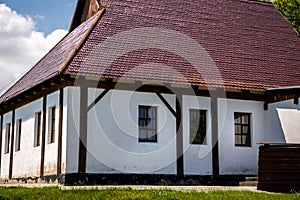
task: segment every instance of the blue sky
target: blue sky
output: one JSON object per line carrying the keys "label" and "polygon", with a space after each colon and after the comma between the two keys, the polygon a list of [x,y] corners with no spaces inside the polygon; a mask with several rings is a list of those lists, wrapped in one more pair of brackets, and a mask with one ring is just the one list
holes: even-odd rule
{"label": "blue sky", "polygon": [[41,0],[0,0],[0,4],[3,3],[5,4],[13,10],[14,10],[19,14],[26,16],[30,16],[35,22],[37,31],[43,32],[47,35],[57,29],[68,29],[72,19],[73,14],[77,1],[78,0],[47,0],[49,1]]}
{"label": "blue sky", "polygon": [[8,88],[31,68],[58,42],[67,34],[73,15],[77,0],[51,0],[47,1],[43,0],[0,0],[0,70],[2,77],[0,80],[0,94]]}

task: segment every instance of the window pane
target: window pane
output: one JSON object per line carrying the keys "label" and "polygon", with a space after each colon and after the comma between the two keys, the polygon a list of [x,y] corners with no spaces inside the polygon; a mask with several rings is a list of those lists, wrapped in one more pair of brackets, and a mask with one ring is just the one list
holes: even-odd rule
{"label": "window pane", "polygon": [[234,117],[235,119],[235,124],[241,124],[241,117],[237,112]]}
{"label": "window pane", "polygon": [[235,125],[235,133],[237,134],[241,134],[241,125]]}
{"label": "window pane", "polygon": [[139,141],[146,142],[156,142],[157,138],[157,122],[156,115],[157,109],[156,107],[144,106],[139,106],[139,130]]}
{"label": "window pane", "polygon": [[206,136],[206,111],[204,110],[197,110],[191,109],[190,112],[190,143],[193,144],[203,144]]}
{"label": "window pane", "polygon": [[243,134],[248,134],[248,126],[243,126]]}
{"label": "window pane", "polygon": [[155,127],[155,123],[154,122],[156,121],[149,119],[147,121],[147,128],[152,129],[156,128]]}
{"label": "window pane", "polygon": [[248,145],[248,136],[247,135],[243,135],[242,138],[242,144],[247,145]]}
{"label": "window pane", "polygon": [[145,118],[145,112],[144,108],[139,108],[139,118]]}
{"label": "window pane", "polygon": [[242,144],[241,137],[240,135],[236,135],[235,138],[235,142],[237,145],[241,145]]}
{"label": "window pane", "polygon": [[247,113],[234,113],[235,119],[235,135],[236,145],[243,146],[249,146],[251,145],[250,136],[250,118],[251,114]]}
{"label": "window pane", "polygon": [[5,154],[9,153],[9,148],[10,134],[10,123],[9,123],[7,124],[6,125],[6,130],[5,145]]}
{"label": "window pane", "polygon": [[245,113],[242,117],[242,124],[248,124],[248,115],[246,114]]}
{"label": "window pane", "polygon": [[147,138],[147,131],[145,130],[140,130],[140,137],[139,135],[140,139],[144,139],[143,140]]}
{"label": "window pane", "polygon": [[16,132],[15,147],[15,151],[19,151],[20,149],[21,133],[21,123],[22,123],[21,119],[18,119],[16,123]]}

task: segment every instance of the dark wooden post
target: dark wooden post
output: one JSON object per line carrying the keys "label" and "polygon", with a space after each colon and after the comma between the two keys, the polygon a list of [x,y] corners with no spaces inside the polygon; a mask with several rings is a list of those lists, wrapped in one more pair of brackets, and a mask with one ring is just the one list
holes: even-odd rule
{"label": "dark wooden post", "polygon": [[47,103],[47,96],[44,96],[43,99],[43,103],[42,110],[43,108],[42,121],[42,135],[41,140],[42,138],[41,145],[41,154],[40,171],[40,177],[43,177],[44,175],[44,163],[45,157],[44,159],[45,153],[45,144],[46,128],[46,117],[47,109],[46,111],[47,107],[46,109]]}
{"label": "dark wooden post", "polygon": [[216,178],[219,176],[219,155],[218,136],[218,98],[216,97],[211,97],[211,116],[212,134],[212,161],[213,173],[213,177]]}
{"label": "dark wooden post", "polygon": [[182,94],[176,94],[176,132],[177,130],[176,137],[176,142],[177,160],[177,176],[182,177],[184,176],[184,167],[183,148],[183,135],[182,116],[182,98],[183,98]]}
{"label": "dark wooden post", "polygon": [[10,154],[10,158],[9,173],[9,179],[12,179],[13,165],[13,161],[14,147],[13,149],[14,145],[14,131],[15,127],[14,129],[15,125],[15,110],[13,110],[12,113],[12,122],[11,137],[11,141]]}
{"label": "dark wooden post", "polygon": [[80,114],[79,141],[79,154],[78,169],[78,173],[85,173],[86,171],[86,167],[87,141],[87,113],[88,109],[87,102],[88,91],[87,87],[80,87]]}
{"label": "dark wooden post", "polygon": [[57,175],[61,174],[61,166],[62,160],[61,162],[62,156],[62,138],[63,130],[62,132],[63,124],[63,107],[64,89],[62,88],[60,89],[59,102],[59,122],[58,139],[58,147],[57,164]]}

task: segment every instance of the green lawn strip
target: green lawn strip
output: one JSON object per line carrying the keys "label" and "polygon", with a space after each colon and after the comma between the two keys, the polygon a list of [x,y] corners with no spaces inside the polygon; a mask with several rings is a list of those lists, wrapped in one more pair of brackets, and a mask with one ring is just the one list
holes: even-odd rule
{"label": "green lawn strip", "polygon": [[73,200],[80,199],[111,199],[115,200],[136,199],[155,199],[159,200],[170,199],[205,199],[203,200],[210,199],[222,200],[225,199],[232,200],[236,199],[245,200],[259,199],[261,200],[270,199],[275,200],[280,199],[284,200],[295,199],[300,199],[300,193],[286,194],[275,194],[259,193],[247,191],[222,191],[200,192],[193,191],[189,192],[184,192],[165,189],[139,190],[134,190],[130,188],[120,189],[113,188],[100,190],[62,190],[57,187],[34,188],[14,187],[4,188],[6,187],[0,187],[0,200],[5,199],[31,199],[35,200],[40,199],[69,199]]}

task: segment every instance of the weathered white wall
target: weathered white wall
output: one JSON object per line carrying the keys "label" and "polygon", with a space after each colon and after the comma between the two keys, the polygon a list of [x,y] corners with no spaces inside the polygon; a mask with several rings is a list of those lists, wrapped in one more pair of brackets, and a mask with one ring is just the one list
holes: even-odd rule
{"label": "weathered white wall", "polygon": [[[20,142],[20,151],[16,152],[14,151],[13,173],[13,177],[17,178],[18,177],[39,177],[40,173],[41,146],[34,147],[34,137],[35,115],[36,112],[42,112],[42,106],[43,102],[41,98],[40,100],[35,101],[20,108],[15,110],[15,121],[22,118],[22,128]],[[14,137],[16,140],[16,135]],[[16,134],[16,130],[15,133]]]}
{"label": "weathered white wall", "polygon": [[67,161],[66,163],[67,151],[67,142],[68,120],[68,93],[69,89],[67,86],[65,89],[64,87],[63,102],[63,114],[62,139],[62,149],[61,166],[61,173],[64,174],[66,173],[66,169]]}
{"label": "weathered white wall", "polygon": [[[115,90],[111,90],[99,103],[88,112],[88,134],[87,173],[137,173],[160,174],[176,174],[176,119],[155,94],[145,93],[138,93]],[[218,99],[219,109],[219,146],[220,174],[224,175],[241,174],[248,175],[257,173],[258,142],[288,142],[299,141],[299,131],[300,112],[292,100],[270,104],[268,111],[263,111],[263,102]],[[201,97],[183,96],[183,119],[184,173],[188,175],[212,175],[211,134],[211,106],[210,98]],[[13,177],[39,176],[41,147],[34,147],[34,117],[35,113],[42,110],[42,98],[16,110],[15,120],[22,118],[21,150],[14,153]],[[62,149],[62,173],[77,173],[78,169],[80,92],[79,87],[66,87],[64,92],[63,128]],[[59,91],[47,96],[45,163],[45,175],[51,175],[56,174],[58,135],[59,105]],[[158,107],[158,143],[138,143],[138,105],[149,105]],[[203,145],[189,145],[189,109],[200,109],[207,110],[207,143]],[[234,128],[234,112],[246,112],[251,113],[251,147],[235,147]],[[3,116],[2,156],[1,177],[7,179],[9,171],[9,154],[4,154],[6,123],[11,123],[12,111]],[[48,110],[50,106],[56,106],[56,126],[55,143],[48,145]],[[103,90],[97,89],[89,89],[88,104],[95,100]],[[164,95],[171,106],[176,110],[175,95]]]}
{"label": "weathered white wall", "polygon": [[[12,112],[6,113],[8,114],[3,115],[3,123],[2,140],[2,156],[1,161],[2,159],[1,166],[1,177],[3,178],[7,178],[9,174],[9,170],[10,154],[10,150],[8,154],[3,153],[5,152],[5,148],[6,132],[6,125],[7,123],[11,123],[12,126]],[[9,150],[10,148],[10,141],[9,143]]]}
{"label": "weathered white wall", "polygon": [[[247,101],[225,99],[220,99],[218,100],[219,131],[219,153],[220,175],[238,175],[240,174],[247,175],[257,174],[258,158],[258,147],[257,142],[261,142],[266,140],[265,123],[266,125],[265,116],[265,112],[263,109],[263,102]],[[234,120],[234,112],[242,112],[251,113],[251,147],[235,147]]]}
{"label": "weathered white wall", "polygon": [[66,89],[65,96],[67,99],[67,119],[66,117],[67,122],[66,147],[66,154],[65,152],[66,158],[65,157],[66,162],[66,166],[65,173],[76,173],[78,172],[78,168],[79,146],[79,130],[80,108],[80,88],[76,87],[67,87]]}
{"label": "weathered white wall", "polygon": [[[212,155],[211,148],[212,150],[211,139],[211,107],[210,98],[204,97],[183,96],[183,136],[184,158],[184,174],[189,175],[212,175]],[[189,109],[199,109],[207,111],[207,121],[206,128],[207,126],[206,139],[206,144],[201,145],[195,144],[190,144],[189,131]]]}
{"label": "weathered white wall", "polygon": [[[176,139],[175,141],[176,123],[175,118],[155,94],[130,92],[114,90],[108,93],[88,114],[88,136],[87,173],[134,173],[167,174],[176,174]],[[158,123],[158,132],[157,143],[138,143],[138,105],[148,105],[157,107]],[[89,103],[96,99],[101,90],[89,89]],[[170,95],[164,95],[164,96],[175,110],[175,97]]]}
{"label": "weathered white wall", "polygon": [[[47,107],[46,122],[46,133],[45,140],[46,138],[45,145],[45,151],[44,170],[44,175],[52,175],[57,173],[57,164],[58,144],[58,131],[59,125],[58,127],[59,117],[59,91],[56,92],[48,95],[47,96],[47,104],[46,109]],[[50,144],[48,143],[49,125],[48,127],[49,119],[49,107],[52,107],[55,106],[55,142]]]}
{"label": "weathered white wall", "polygon": [[[15,152],[14,148],[13,156],[13,178],[24,177],[38,177],[40,174],[41,150],[41,145],[37,147],[34,147],[34,137],[35,115],[36,112],[43,112],[43,98],[37,100],[19,108],[15,110],[15,123],[18,119],[22,119],[22,128],[20,142],[20,151]],[[45,145],[45,175],[55,175],[57,168],[57,160],[58,138],[59,109],[59,91],[48,95],[47,100],[46,126]],[[6,178],[8,177],[9,167],[9,154],[4,154],[5,137],[5,129],[6,123],[11,123],[12,112],[4,115],[3,128],[2,156],[1,177]],[[48,110],[49,106],[56,106],[56,125],[55,123],[56,130],[55,139],[55,143],[48,144]],[[62,173],[65,173],[66,159],[66,144],[67,122],[67,95],[64,96],[63,121],[62,153]],[[66,93],[67,88],[63,89]],[[14,142],[14,147],[15,149],[15,141]],[[14,133],[16,135],[16,129]],[[41,138],[40,139],[40,145],[41,143]],[[16,137],[15,135],[14,141]]]}

